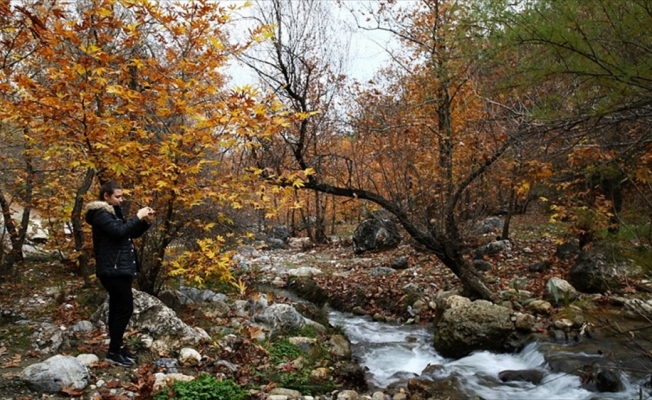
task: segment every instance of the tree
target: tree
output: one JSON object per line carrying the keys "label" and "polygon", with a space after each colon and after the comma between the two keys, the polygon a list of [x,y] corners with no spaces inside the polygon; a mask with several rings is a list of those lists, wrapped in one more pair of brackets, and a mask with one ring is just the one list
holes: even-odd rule
{"label": "tree", "polygon": [[[271,41],[242,54],[240,60],[254,70],[266,88],[276,94],[287,109],[300,116],[277,137],[263,142],[255,155],[257,170],[270,170],[279,175],[283,167],[297,161],[300,171],[307,170],[327,174],[332,164],[333,154],[331,150],[332,139],[341,129],[342,105],[337,103],[338,95],[342,91],[345,80],[348,40],[342,33],[345,29],[334,16],[335,9],[332,3],[314,0],[296,2],[274,1],[256,1],[254,20],[261,25],[270,26],[273,31]],[[315,242],[324,244],[328,239],[326,232],[326,215],[327,199],[320,190],[313,190],[312,206],[307,214],[303,213],[303,207],[298,207],[301,214],[301,225],[307,229],[309,237]],[[303,205],[310,205],[309,199]]]}
{"label": "tree", "polygon": [[[401,51],[392,55],[395,64],[378,77],[378,86],[361,93],[355,108],[351,112],[351,129],[342,130],[330,138],[339,140],[337,144],[327,141],[333,157],[328,170],[315,168],[318,155],[308,146],[302,146],[292,153],[294,165],[279,171],[270,168],[262,175],[280,185],[291,185],[334,195],[360,199],[374,203],[394,215],[413,239],[436,254],[440,260],[458,276],[470,294],[487,299],[495,297],[481,276],[464,256],[463,211],[475,206],[472,201],[464,202],[465,195],[522,134],[516,126],[482,123],[487,111],[481,97],[474,93],[480,86],[474,60],[489,54],[484,52],[487,36],[472,17],[471,9],[464,6],[469,2],[445,1],[420,1],[416,6],[392,2],[379,4],[377,10],[368,10],[366,17],[374,24],[367,28],[385,30],[401,39]],[[303,171],[303,182],[296,184],[297,169]]]}
{"label": "tree", "polygon": [[575,0],[563,2],[547,1],[525,2],[519,11],[511,13],[504,22],[506,37],[516,48],[521,60],[510,84],[516,83],[529,88],[535,94],[528,118],[562,128],[550,131],[556,134],[548,138],[549,159],[554,161],[557,187],[575,191],[579,196],[571,196],[556,207],[559,213],[575,221],[574,228],[584,245],[595,231],[610,224],[612,229],[617,230],[625,187],[629,184],[637,188],[634,192],[649,198],[651,139],[649,131],[651,103],[650,33],[652,18],[648,2],[643,0],[613,1],[593,1]]}
{"label": "tree", "polygon": [[[31,155],[43,165],[39,204],[59,232],[61,224],[72,220],[78,253],[89,246],[81,229],[89,229],[81,223],[81,204],[91,197],[86,193],[97,182],[118,179],[129,192],[129,204],[149,204],[159,212],[155,228],[149,230],[140,249],[141,271],[138,282],[141,289],[154,294],[172,272],[201,283],[211,277],[231,280],[228,253],[221,248],[225,238],[211,236],[215,224],[229,220],[213,208],[209,218],[194,218],[205,206],[237,209],[250,202],[251,184],[228,169],[239,149],[247,144],[246,138],[257,135],[270,136],[285,119],[274,102],[258,103],[254,91],[229,91],[225,86],[227,79],[222,70],[231,54],[245,48],[248,43],[230,44],[226,29],[229,19],[228,10],[211,1],[167,3],[92,0],[74,9],[66,8],[64,3],[52,2],[45,8],[30,10],[31,27],[41,45],[20,71],[12,77],[11,86],[21,96],[11,102],[16,125],[25,127]],[[189,233],[204,230],[196,245],[203,250],[201,264],[187,252],[177,258],[166,256],[168,246],[175,240]]]}

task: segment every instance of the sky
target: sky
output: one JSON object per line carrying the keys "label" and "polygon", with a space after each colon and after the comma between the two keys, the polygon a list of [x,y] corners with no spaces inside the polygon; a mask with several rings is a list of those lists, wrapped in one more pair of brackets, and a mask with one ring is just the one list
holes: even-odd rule
{"label": "sky", "polygon": [[[377,31],[373,32],[359,30],[355,29],[351,42],[351,44],[349,76],[362,82],[370,80],[378,69],[390,59],[384,47],[391,46],[393,38],[389,34]],[[232,85],[239,86],[255,82],[254,75],[241,66],[233,65],[229,69],[229,73],[233,76]],[[337,8],[334,0],[321,0],[332,2],[337,11],[338,16],[353,27],[355,26],[355,22],[349,11]],[[348,8],[355,8],[370,1],[361,0],[347,0],[345,3]],[[220,2],[225,5],[232,4],[240,6],[246,3],[243,1],[239,1],[226,1]],[[238,13],[243,17],[248,16],[248,9]],[[245,22],[237,22],[240,23],[247,25]]]}

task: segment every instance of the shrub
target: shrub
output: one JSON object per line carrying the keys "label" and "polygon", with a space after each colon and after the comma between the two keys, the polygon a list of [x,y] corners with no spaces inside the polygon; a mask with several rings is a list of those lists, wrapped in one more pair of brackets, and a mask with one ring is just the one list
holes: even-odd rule
{"label": "shrub", "polygon": [[165,388],[155,394],[154,400],[166,400],[170,399],[187,400],[244,400],[248,393],[231,380],[219,380],[207,374],[201,374],[196,379],[187,382],[183,381],[177,381],[173,383],[171,388]]}

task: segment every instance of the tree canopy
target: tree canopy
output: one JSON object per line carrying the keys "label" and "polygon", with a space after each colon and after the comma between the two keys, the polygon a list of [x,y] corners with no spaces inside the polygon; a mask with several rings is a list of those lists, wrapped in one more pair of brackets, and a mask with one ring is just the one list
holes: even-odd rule
{"label": "tree canopy", "polygon": [[[142,240],[140,286],[154,293],[174,274],[200,283],[216,277],[237,284],[230,273],[231,248],[274,223],[286,224],[317,242],[328,241],[327,221],[355,222],[369,210],[384,209],[396,219],[417,244],[435,253],[474,297],[494,298],[466,255],[473,244],[472,222],[493,213],[507,213],[506,221],[535,197],[546,197],[557,217],[573,220],[572,229],[587,244],[601,227],[615,229],[625,221],[625,209],[650,208],[650,104],[652,15],[647,1],[571,0],[567,1],[439,0],[370,2],[358,9],[349,2],[253,2],[247,10],[206,0],[176,1],[87,0],[75,3],[56,1],[0,5],[2,176],[0,199],[10,246],[3,250],[3,275],[17,274],[31,209],[36,209],[52,228],[53,246],[71,255],[85,277],[92,275],[87,229],[82,222],[82,208],[101,182],[115,178],[128,190],[129,204],[153,206],[158,212],[156,227]],[[400,44],[370,82],[358,82],[347,75],[349,29],[389,34]],[[254,71],[259,81],[237,88],[230,85],[227,67],[235,62]],[[255,20],[245,38],[235,34],[240,13]],[[350,12],[357,26],[345,27],[335,13]],[[11,220],[13,204],[24,207],[23,220]],[[508,223],[502,236],[509,237]]]}

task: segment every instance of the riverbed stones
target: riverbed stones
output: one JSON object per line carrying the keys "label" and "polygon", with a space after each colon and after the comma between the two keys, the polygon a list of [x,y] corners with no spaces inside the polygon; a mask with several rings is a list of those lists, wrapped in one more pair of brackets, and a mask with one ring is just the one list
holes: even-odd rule
{"label": "riverbed stones", "polygon": [[535,300],[527,304],[527,309],[538,315],[549,315],[552,313],[553,309],[552,305],[548,301],[542,300]]}
{"label": "riverbed stones", "polygon": [[287,304],[277,303],[264,309],[262,313],[254,315],[252,319],[255,323],[263,324],[269,331],[276,332],[282,332],[298,330],[305,325],[305,318],[292,306]]}
{"label": "riverbed stones", "polygon": [[636,319],[647,320],[652,316],[652,301],[646,301],[639,299],[625,299],[623,306],[623,314],[627,317],[632,319]]}
{"label": "riverbed stones", "polygon": [[84,389],[88,385],[91,378],[88,370],[77,358],[70,356],[56,355],[41,362],[30,365],[21,371],[19,378],[37,391],[46,392],[58,392],[62,389],[67,387],[71,389]]}
{"label": "riverbed stones", "polygon": [[333,356],[342,359],[349,359],[351,356],[351,344],[348,338],[342,335],[336,334],[330,337],[328,345],[329,347],[329,353]]}
{"label": "riverbed stones", "polygon": [[567,301],[572,301],[578,298],[579,295],[576,289],[567,281],[563,279],[555,277],[553,277],[547,282],[546,287],[547,291],[546,295],[546,299],[553,302],[557,304],[564,303]]}
{"label": "riverbed stones", "polygon": [[514,322],[516,329],[527,332],[531,332],[536,324],[536,319],[533,315],[525,313],[517,313],[514,318]]}
{"label": "riverbed stones", "polygon": [[445,311],[436,329],[434,337],[434,344],[436,349],[442,356],[450,358],[462,358],[478,350],[487,350],[497,352],[507,352],[516,350],[515,336],[516,328],[511,319],[512,313],[510,309],[482,300],[477,300],[466,307],[451,308]]}
{"label": "riverbed stones", "polygon": [[280,399],[282,395],[286,400],[296,400],[301,399],[301,392],[300,392],[296,390],[284,388],[273,388],[269,393],[269,395],[268,400],[269,400],[271,396],[279,396],[276,398]]}

